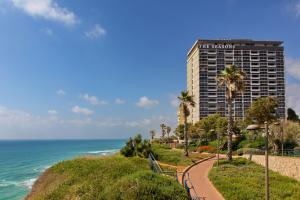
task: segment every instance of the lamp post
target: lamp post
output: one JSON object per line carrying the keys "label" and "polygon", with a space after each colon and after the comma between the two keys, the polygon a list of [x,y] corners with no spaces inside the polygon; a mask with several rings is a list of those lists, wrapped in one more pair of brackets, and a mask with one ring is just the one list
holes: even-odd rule
{"label": "lamp post", "polygon": [[[248,126],[246,129],[250,131],[253,131],[261,129],[265,129],[265,199],[268,200],[269,200],[269,169],[268,164],[269,166],[268,157],[268,147],[269,133],[268,135],[269,129],[268,122],[264,122],[265,126],[264,128],[259,127],[259,125],[253,124]],[[250,153],[251,158],[252,157],[252,153]]]}
{"label": "lamp post", "polygon": [[265,182],[266,192],[265,196],[266,200],[269,200],[269,168],[268,164],[269,166],[268,157],[268,143],[269,135],[268,131],[269,131],[268,123],[267,121],[263,124],[265,124],[265,135],[266,139],[265,150]]}

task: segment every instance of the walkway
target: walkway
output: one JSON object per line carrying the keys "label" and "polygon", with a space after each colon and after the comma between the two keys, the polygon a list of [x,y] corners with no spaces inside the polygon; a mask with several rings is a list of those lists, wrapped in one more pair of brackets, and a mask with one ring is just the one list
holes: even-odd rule
{"label": "walkway", "polygon": [[194,166],[190,169],[189,169],[187,174],[185,175],[185,179],[189,179],[189,180],[192,184],[195,190],[191,190],[191,193],[192,197],[196,197],[196,196],[200,197],[200,200],[225,200],[222,196],[216,189],[210,181],[208,177],[209,170],[212,168],[213,164],[216,160],[216,157],[210,159],[200,163]]}

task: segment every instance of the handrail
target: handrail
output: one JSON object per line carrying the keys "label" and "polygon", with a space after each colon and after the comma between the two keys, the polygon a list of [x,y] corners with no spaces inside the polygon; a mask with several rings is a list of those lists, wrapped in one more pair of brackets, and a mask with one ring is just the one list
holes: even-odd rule
{"label": "handrail", "polygon": [[155,171],[159,173],[163,173],[163,171],[154,157],[152,153],[149,153],[149,158],[152,168],[153,166],[156,170]]}

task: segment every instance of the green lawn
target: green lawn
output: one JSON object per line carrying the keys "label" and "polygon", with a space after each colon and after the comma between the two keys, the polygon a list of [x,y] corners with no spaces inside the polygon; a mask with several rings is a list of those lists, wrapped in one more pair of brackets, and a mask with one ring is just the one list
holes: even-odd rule
{"label": "green lawn", "polygon": [[[216,187],[223,195],[225,199],[230,200],[260,200],[265,198],[264,171],[264,167],[258,165],[243,158],[238,158],[229,164],[226,160],[222,160],[218,169],[215,165],[208,175],[210,179]],[[288,177],[280,175],[281,174],[271,171],[270,172],[270,199],[275,200],[283,200],[281,199],[290,200],[300,200],[300,182]]]}
{"label": "green lawn", "polygon": [[116,200],[120,199],[129,200],[166,199],[185,200],[189,199],[184,189],[172,178],[154,173],[150,170],[148,160],[135,157],[127,158],[119,156],[81,158],[61,162],[52,167],[43,174],[35,185],[28,199],[33,200],[65,200],[69,199],[92,200]]}
{"label": "green lawn", "polygon": [[163,163],[164,163],[177,166],[187,166],[192,164],[196,161],[212,155],[209,154],[191,153],[190,152],[189,157],[184,156],[183,150],[181,149],[172,149],[170,148],[166,145],[153,144],[152,147],[153,152],[157,160]]}

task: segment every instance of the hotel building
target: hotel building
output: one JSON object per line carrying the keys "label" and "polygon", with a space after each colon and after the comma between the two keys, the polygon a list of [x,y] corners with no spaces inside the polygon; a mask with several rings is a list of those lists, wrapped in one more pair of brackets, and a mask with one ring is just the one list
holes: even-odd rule
{"label": "hotel building", "polygon": [[233,116],[236,118],[244,118],[247,109],[256,98],[261,97],[277,97],[279,104],[277,111],[280,118],[285,118],[285,86],[284,63],[284,48],[281,41],[258,41],[241,39],[219,40],[207,40],[201,39],[196,41],[190,50],[187,55],[187,88],[190,94],[194,96],[196,104],[194,108],[191,108],[191,112],[188,121],[194,123],[200,119],[214,113],[219,113],[223,116],[227,116],[227,101],[225,95],[225,87],[218,87],[216,78],[227,65],[236,65],[246,73],[245,84],[245,90],[244,94],[239,94],[233,103]]}

